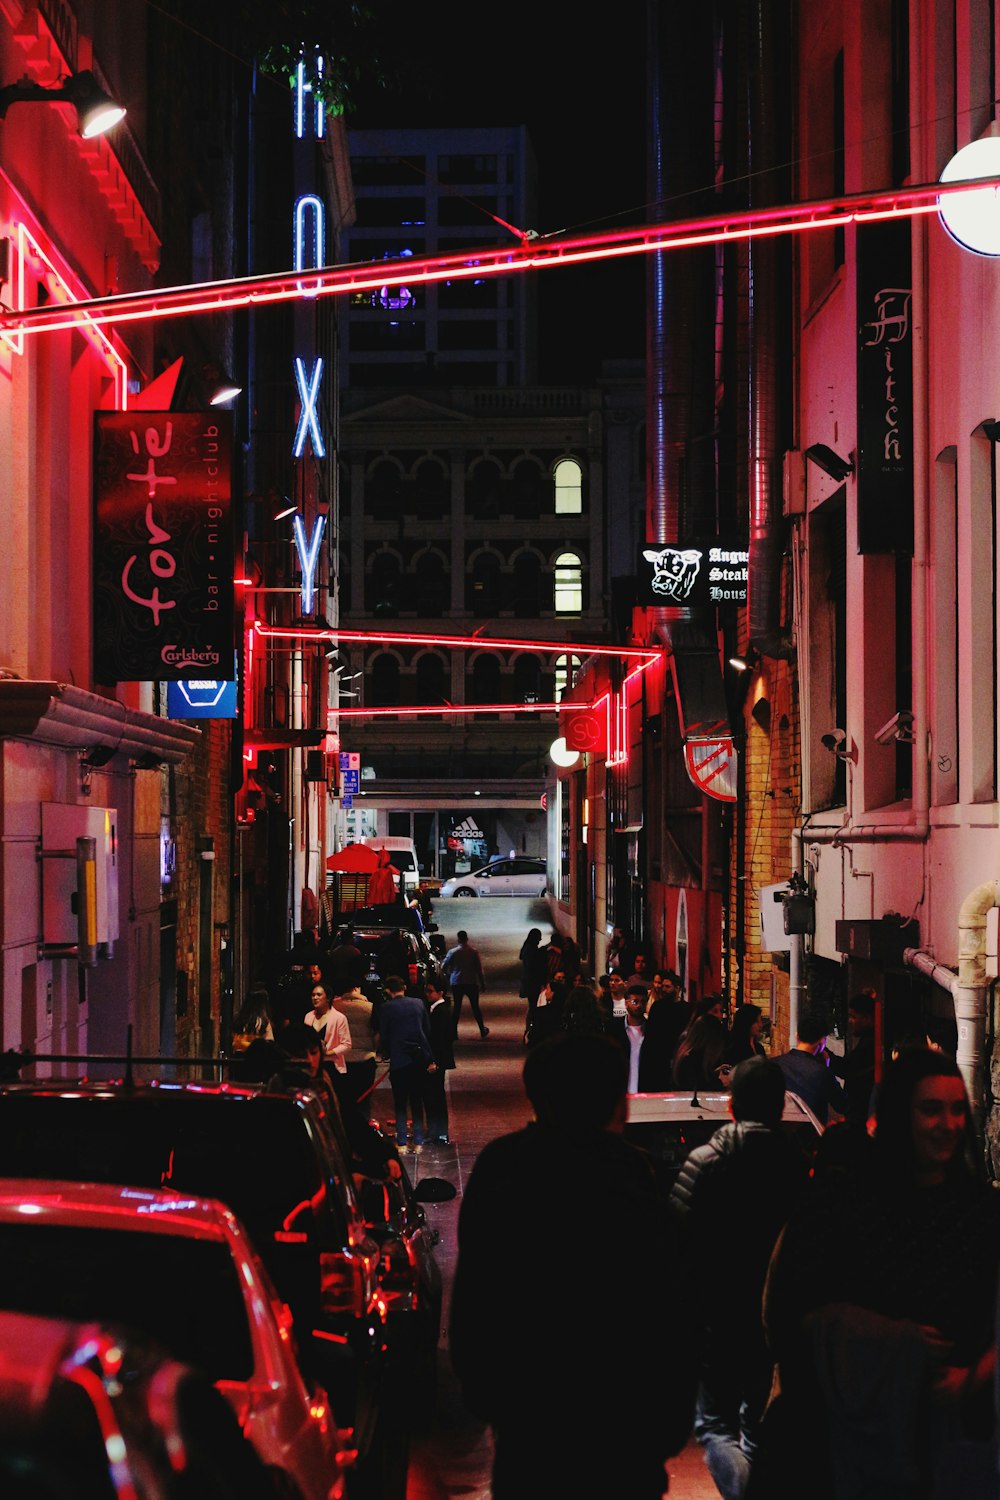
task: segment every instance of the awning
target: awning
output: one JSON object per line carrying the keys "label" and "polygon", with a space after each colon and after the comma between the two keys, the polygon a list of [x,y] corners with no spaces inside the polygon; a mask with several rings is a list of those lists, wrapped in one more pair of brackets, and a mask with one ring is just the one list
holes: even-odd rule
{"label": "awning", "polygon": [[184,723],[126,707],[119,702],[62,682],[0,678],[0,739],[13,738],[95,754],[95,761],[104,764],[118,753],[148,765],[180,762],[201,739],[201,731]]}

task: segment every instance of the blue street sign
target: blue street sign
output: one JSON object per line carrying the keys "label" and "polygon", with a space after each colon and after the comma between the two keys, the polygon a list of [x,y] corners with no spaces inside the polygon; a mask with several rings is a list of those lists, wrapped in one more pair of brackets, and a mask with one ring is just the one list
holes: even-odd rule
{"label": "blue street sign", "polygon": [[359,770],[344,769],[341,773],[342,788],[343,792],[350,794],[357,794],[360,790],[360,774]]}
{"label": "blue street sign", "polygon": [[341,807],[345,810],[350,810],[353,806],[353,796],[349,794],[341,796]]}

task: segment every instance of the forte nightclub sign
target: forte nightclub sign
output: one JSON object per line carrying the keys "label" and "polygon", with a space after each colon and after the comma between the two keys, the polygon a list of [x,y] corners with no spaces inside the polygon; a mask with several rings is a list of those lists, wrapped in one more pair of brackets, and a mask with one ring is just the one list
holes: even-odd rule
{"label": "forte nightclub sign", "polygon": [[231,415],[215,410],[197,413],[107,412],[95,416],[94,529],[94,676],[99,683],[229,677],[232,662],[234,545],[231,510]]}

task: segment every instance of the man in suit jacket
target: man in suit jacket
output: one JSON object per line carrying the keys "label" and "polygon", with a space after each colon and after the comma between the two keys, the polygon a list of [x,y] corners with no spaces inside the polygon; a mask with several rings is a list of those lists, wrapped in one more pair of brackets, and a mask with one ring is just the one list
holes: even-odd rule
{"label": "man in suit jacket", "polygon": [[422,1000],[406,994],[404,981],[397,975],[390,975],[383,981],[387,997],[380,1008],[377,1022],[379,1051],[389,1059],[389,1076],[396,1116],[397,1146],[406,1150],[408,1118],[412,1121],[412,1150],[422,1150],[424,1138],[424,1094],[426,1077],[436,1069],[431,1045],[426,1007]]}
{"label": "man in suit jacket", "polygon": [[454,1043],[454,1025],[451,1002],[445,991],[433,980],[427,980],[424,987],[425,1001],[428,1008],[428,1020],[431,1044],[436,1068],[425,1077],[424,1098],[429,1144],[449,1144],[449,1115],[446,1088],[446,1072],[455,1068]]}

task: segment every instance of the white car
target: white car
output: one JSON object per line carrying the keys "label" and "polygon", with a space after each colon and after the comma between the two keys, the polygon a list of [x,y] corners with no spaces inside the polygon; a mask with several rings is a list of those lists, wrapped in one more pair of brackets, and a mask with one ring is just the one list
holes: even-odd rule
{"label": "white car", "polygon": [[19,1313],[128,1326],[151,1336],[175,1358],[206,1373],[233,1408],[247,1438],[283,1492],[309,1500],[342,1500],[346,1471],[354,1457],[338,1429],[325,1391],[307,1388],[296,1359],[291,1318],[237,1218],[221,1203],[173,1192],[106,1185],[0,1178],[0,1263],[5,1269],[2,1303]]}
{"label": "white car", "polygon": [[495,860],[481,869],[466,875],[452,877],[444,882],[439,893],[443,897],[518,896],[540,896],[545,894],[547,883],[547,868],[544,861],[527,856]]}
{"label": "white car", "polygon": [[[706,1143],[719,1127],[731,1121],[730,1094],[716,1091],[686,1091],[632,1094],[627,1097],[626,1138],[647,1151],[654,1159],[657,1170],[669,1187],[692,1149]],[[815,1115],[798,1095],[786,1090],[781,1128],[806,1157],[813,1157],[824,1128]]]}

